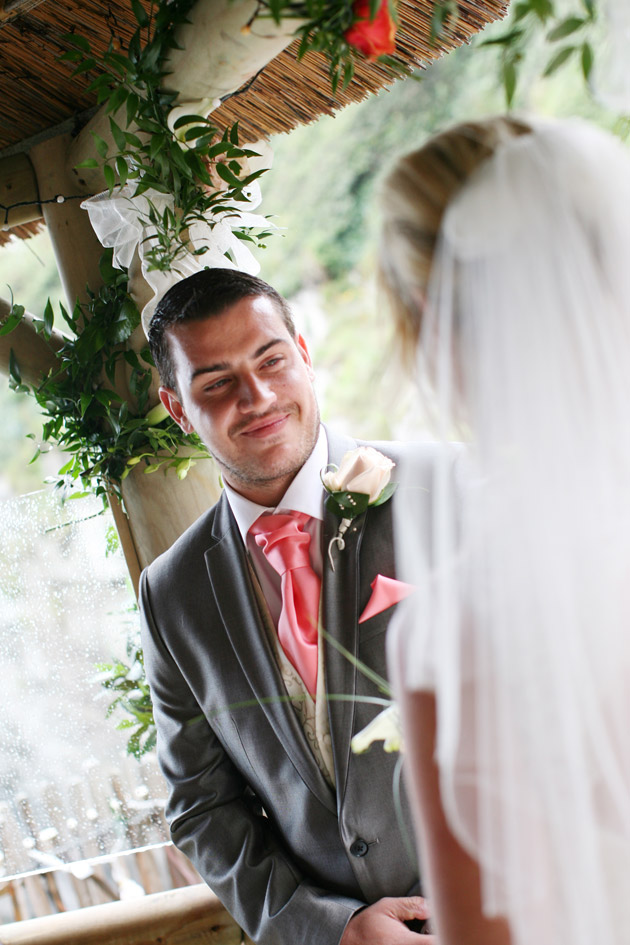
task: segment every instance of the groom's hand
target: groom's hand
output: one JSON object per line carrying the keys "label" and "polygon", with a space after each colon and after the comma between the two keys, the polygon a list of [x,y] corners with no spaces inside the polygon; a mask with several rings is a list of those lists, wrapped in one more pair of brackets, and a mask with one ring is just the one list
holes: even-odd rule
{"label": "groom's hand", "polygon": [[422,897],[413,896],[401,898],[384,898],[356,913],[349,921],[338,945],[420,945],[419,940],[421,936],[423,940],[422,945],[430,945],[437,940],[431,935],[422,935],[409,929],[405,922],[428,919],[430,915],[428,904]]}

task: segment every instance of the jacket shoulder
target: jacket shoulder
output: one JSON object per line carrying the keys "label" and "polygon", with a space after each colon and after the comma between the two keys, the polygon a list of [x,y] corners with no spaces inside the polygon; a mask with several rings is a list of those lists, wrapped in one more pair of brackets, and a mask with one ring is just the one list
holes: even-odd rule
{"label": "jacket shoulder", "polygon": [[164,581],[172,582],[179,580],[181,575],[189,575],[203,565],[205,552],[216,541],[215,534],[218,520],[228,511],[222,507],[225,500],[223,495],[214,506],[205,512],[183,532],[175,542],[143,570],[143,581],[149,580],[153,586]]}

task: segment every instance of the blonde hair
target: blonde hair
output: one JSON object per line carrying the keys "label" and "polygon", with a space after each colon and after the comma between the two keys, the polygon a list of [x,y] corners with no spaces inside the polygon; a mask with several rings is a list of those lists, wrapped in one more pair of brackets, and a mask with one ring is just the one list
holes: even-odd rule
{"label": "blonde hair", "polygon": [[419,149],[399,159],[384,181],[381,192],[382,222],[379,256],[379,281],[384,289],[394,316],[397,335],[403,360],[412,363],[421,329],[423,306],[429,280],[434,253],[443,216],[448,205],[478,166],[506,140],[532,131],[531,126],[522,121],[509,117],[500,116],[482,121],[461,123],[435,136]]}

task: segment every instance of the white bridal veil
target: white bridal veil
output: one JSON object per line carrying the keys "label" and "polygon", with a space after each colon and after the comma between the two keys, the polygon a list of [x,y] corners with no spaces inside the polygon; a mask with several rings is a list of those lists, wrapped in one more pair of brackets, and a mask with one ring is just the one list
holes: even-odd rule
{"label": "white bridal veil", "polygon": [[[455,833],[482,865],[484,908],[509,916],[515,945],[626,945],[630,940],[630,196],[630,159],[619,141],[580,122],[535,123],[533,132],[507,141],[475,173],[445,213],[423,329],[420,371],[433,380],[434,407],[444,441],[464,425],[473,444],[459,465],[458,493],[453,492],[451,459],[446,451],[429,499],[434,535],[429,549],[408,505],[398,523],[403,578],[421,588],[406,611],[413,628],[400,642],[409,688],[434,688],[438,710],[438,754],[443,801]],[[417,490],[417,503],[426,508],[427,494]]]}

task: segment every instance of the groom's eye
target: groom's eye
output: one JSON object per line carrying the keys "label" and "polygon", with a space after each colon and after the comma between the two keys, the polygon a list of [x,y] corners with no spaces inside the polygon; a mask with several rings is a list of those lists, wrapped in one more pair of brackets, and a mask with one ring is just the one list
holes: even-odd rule
{"label": "groom's eye", "polygon": [[204,387],[204,392],[211,392],[222,389],[226,385],[229,383],[229,378],[221,378],[209,384]]}

